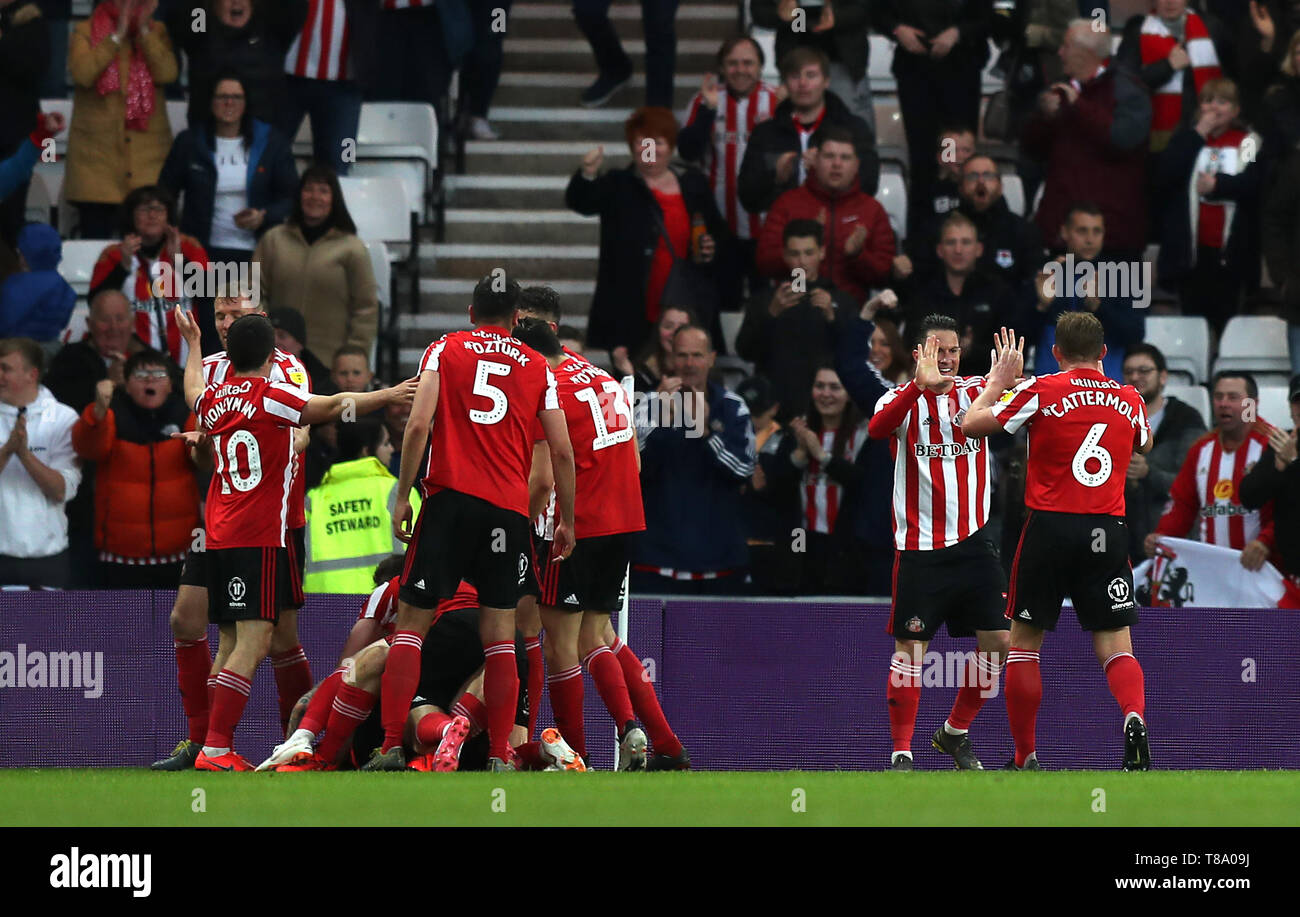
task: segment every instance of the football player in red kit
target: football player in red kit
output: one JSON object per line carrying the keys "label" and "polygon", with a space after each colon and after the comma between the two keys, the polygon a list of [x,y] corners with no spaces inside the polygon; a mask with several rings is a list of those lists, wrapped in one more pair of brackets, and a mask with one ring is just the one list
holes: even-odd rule
{"label": "football player in red kit", "polygon": [[1061,372],[1030,378],[1003,394],[1013,383],[1024,340],[1013,342],[1003,327],[988,387],[968,409],[962,431],[970,437],[1029,427],[1025,504],[1028,511],[1013,564],[1005,614],[1013,623],[1006,667],[1005,698],[1016,752],[1011,769],[1039,769],[1035,744],[1036,717],[1042,694],[1039,657],[1045,630],[1055,629],[1064,597],[1070,596],[1081,627],[1092,633],[1094,649],[1123,716],[1124,770],[1148,770],[1150,762],[1144,704],[1144,674],[1133,652],[1130,628],[1138,622],[1125,517],[1125,481],[1132,453],[1147,454],[1153,443],[1143,399],[1136,389],[1107,378],[1100,363],[1105,353],[1102,324],[1089,312],[1067,312],[1057,321],[1053,351]]}
{"label": "football player in red kit", "polygon": [[[185,770],[193,767],[207,730],[209,699],[219,669],[214,668],[207,638],[208,605],[205,545],[200,538],[188,551],[181,573],[180,583],[170,618],[173,635],[179,688],[190,731],[168,757],[152,764],[154,770]],[[291,556],[289,601],[273,631],[270,653],[277,689],[282,726],[287,725],[288,716],[298,698],[312,687],[311,672],[297,634],[297,609],[303,604],[302,585],[305,480],[302,471],[302,455],[308,443],[308,427],[294,430],[295,472],[290,498],[289,540],[286,544]],[[229,326],[245,314],[265,314],[261,307],[244,294],[233,290],[214,299],[215,327],[224,348]],[[275,349],[268,380],[291,385],[310,396],[310,378],[299,358]],[[231,371],[230,361],[224,350],[203,359],[204,383],[222,382]],[[212,465],[206,448],[196,449],[196,458],[205,468]]]}
{"label": "football player in red kit", "polygon": [[[646,735],[636,722],[631,691],[650,690],[638,661],[635,673],[626,672],[612,645],[610,615],[621,607],[631,534],[645,528],[639,477],[640,465],[629,400],[622,385],[602,369],[562,349],[555,331],[543,320],[521,319],[513,334],[543,355],[556,375],[560,404],[564,411],[575,458],[578,494],[575,510],[576,548],[565,564],[547,564],[540,572],[542,618],[547,634],[548,685],[558,728],[582,757],[586,758],[581,657],[619,731],[619,770],[641,770],[646,768]],[[657,758],[680,759],[678,767],[690,761],[667,725],[656,702],[646,725],[654,724]],[[626,678],[629,674],[637,684],[635,690]]]}
{"label": "football player in red kit", "polygon": [[[534,419],[539,420],[551,451],[558,500],[553,552],[566,558],[573,549],[574,463],[564,419],[556,397],[554,376],[541,356],[508,335],[518,312],[519,285],[496,273],[483,278],[475,287],[469,315],[475,330],[450,333],[429,346],[420,362],[419,387],[404,437],[397,500],[393,512],[395,535],[410,545],[399,594],[397,630],[384,672],[381,702],[385,736],[382,748],[364,769],[393,770],[406,767],[402,736],[407,713],[418,684],[422,639],[431,624],[437,602],[454,594],[462,578],[473,582],[481,597],[481,634],[486,660],[485,687],[491,770],[511,770],[509,736],[515,714],[519,685],[515,656],[515,608],[531,569],[528,474],[534,441]],[[404,496],[420,474],[424,503],[412,530],[410,504]]]}
{"label": "football player in red kit", "polygon": [[218,669],[204,745],[195,761],[195,769],[222,771],[253,770],[252,765],[232,749],[232,737],[251,690],[251,680],[258,662],[268,651],[279,610],[290,602],[290,560],[286,544],[294,467],[293,428],[337,419],[349,402],[362,412],[413,399],[415,388],[413,380],[383,391],[325,398],[306,396],[297,387],[268,380],[274,356],[274,330],[265,316],[245,315],[231,325],[226,338],[231,371],[222,382],[204,383],[199,330],[191,317],[177,308],[177,323],[190,347],[185,372],[185,393],[197,416],[199,429],[210,437],[215,464],[205,510],[209,612],[222,634],[215,665]]}

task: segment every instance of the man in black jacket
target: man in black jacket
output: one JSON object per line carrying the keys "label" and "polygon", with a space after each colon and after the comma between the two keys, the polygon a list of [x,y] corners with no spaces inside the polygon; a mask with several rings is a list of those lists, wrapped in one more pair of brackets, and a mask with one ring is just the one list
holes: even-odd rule
{"label": "man in black jacket", "polygon": [[[1128,352],[1123,363],[1124,382],[1134,386],[1144,399],[1154,440],[1152,450],[1145,455],[1134,454],[1128,468],[1125,495],[1131,559],[1135,564],[1145,560],[1143,545],[1147,535],[1155,529],[1167,504],[1171,487],[1190,449],[1206,430],[1205,422],[1195,408],[1176,398],[1164,394],[1168,379],[1165,357],[1159,349],[1149,344],[1139,344]],[[1245,487],[1243,480],[1243,504]]]}
{"label": "man in black jacket", "polygon": [[[998,166],[990,156],[978,154],[969,157],[960,169],[958,210],[975,224],[984,248],[978,266],[986,275],[995,276],[1010,288],[1027,287],[1041,268],[1044,254],[1041,236],[1035,224],[1011,211],[1005,199]],[[921,232],[907,238],[907,263],[895,259],[895,275],[905,278],[912,268],[923,273],[933,272],[937,267],[936,247],[940,228],[947,214],[932,219]]]}
{"label": "man in black jacket", "polygon": [[[40,89],[49,64],[49,37],[47,25],[36,3],[21,0],[0,0],[0,160],[9,157],[26,141],[39,112]],[[16,247],[18,231],[25,221],[26,196],[30,181],[25,181],[0,203],[0,239],[11,248]]]}
{"label": "man in black jacket", "polygon": [[[187,117],[191,129],[206,120],[213,80],[219,71],[227,69],[237,72],[246,86],[248,111],[258,120],[274,125],[285,105],[286,95],[284,66],[285,54],[304,23],[308,8],[308,0],[188,0],[173,7],[166,23],[173,45],[184,52],[188,60],[189,102]],[[202,30],[196,12],[203,10]]]}
{"label": "man in black jacket", "polygon": [[873,132],[867,123],[853,114],[837,96],[828,90],[830,66],[825,54],[813,48],[797,47],[781,61],[781,75],[789,97],[777,107],[774,117],[756,126],[750,136],[738,178],[738,197],[749,213],[765,213],[779,195],[802,184],[807,175],[805,160],[811,135],[822,125],[842,125],[852,132],[859,161],[859,181],[862,191],[874,196],[878,186],[880,166]]}
{"label": "man in black jacket", "polygon": [[833,334],[837,315],[857,312],[856,301],[819,274],[825,255],[822,224],[814,220],[800,219],[788,222],[783,232],[784,259],[792,275],[773,290],[765,290],[750,299],[736,342],[737,351],[741,357],[754,363],[756,371],[772,382],[773,398],[781,404],[781,419],[803,413],[818,365],[833,355]]}
{"label": "man in black jacket", "polygon": [[911,194],[924,200],[937,174],[932,156],[941,123],[978,124],[981,93],[981,72],[988,58],[988,39],[992,17],[992,0],[883,0],[874,7],[877,30],[897,41],[892,67],[897,83],[900,109],[909,150]]}
{"label": "man in black jacket", "polygon": [[1243,506],[1250,509],[1259,509],[1272,501],[1276,554],[1280,557],[1282,572],[1293,578],[1300,578],[1300,465],[1297,461],[1297,433],[1300,429],[1300,375],[1291,377],[1289,394],[1292,429],[1289,434],[1273,427],[1269,432],[1269,444],[1255,465],[1240,482],[1240,498]]}
{"label": "man in black jacket", "polygon": [[876,134],[874,111],[868,76],[870,16],[870,4],[865,0],[751,0],[750,10],[754,25],[776,31],[776,60],[782,60],[788,52],[799,46],[813,47],[823,52],[830,61],[830,82],[835,92],[854,114],[863,119]]}

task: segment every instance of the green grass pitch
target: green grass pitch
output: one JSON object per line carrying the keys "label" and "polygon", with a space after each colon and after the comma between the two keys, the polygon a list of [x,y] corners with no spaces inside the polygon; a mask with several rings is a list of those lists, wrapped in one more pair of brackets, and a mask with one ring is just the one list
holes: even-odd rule
{"label": "green grass pitch", "polygon": [[887,826],[891,825],[1120,826],[1209,826],[1300,825],[1300,772],[1156,772],[1136,774],[1108,771],[1023,773],[717,772],[642,774],[589,773],[447,774],[163,774],[123,769],[0,770],[0,826],[552,826]]}

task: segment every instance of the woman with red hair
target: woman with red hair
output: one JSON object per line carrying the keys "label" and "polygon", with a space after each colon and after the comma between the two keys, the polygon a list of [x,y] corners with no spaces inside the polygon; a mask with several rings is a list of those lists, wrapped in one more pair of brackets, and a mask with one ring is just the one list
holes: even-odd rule
{"label": "woman with red hair", "polygon": [[587,328],[587,345],[592,348],[626,347],[635,353],[646,340],[665,306],[685,306],[695,310],[706,327],[718,326],[716,281],[713,269],[718,242],[730,233],[715,202],[707,179],[700,171],[671,163],[678,132],[677,122],[669,109],[648,107],[636,110],[624,125],[631,158],[629,167],[602,172],[603,146],[588,152],[566,188],[566,204],[578,214],[601,216],[601,242],[597,281]]}

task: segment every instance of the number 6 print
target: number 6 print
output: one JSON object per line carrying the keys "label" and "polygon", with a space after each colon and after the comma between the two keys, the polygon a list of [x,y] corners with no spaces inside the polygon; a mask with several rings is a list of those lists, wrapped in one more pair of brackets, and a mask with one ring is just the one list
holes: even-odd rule
{"label": "number 6 print", "polygon": [[[1114,464],[1110,453],[1098,444],[1107,430],[1107,423],[1097,423],[1092,426],[1073,458],[1071,468],[1076,479],[1083,485],[1089,487],[1098,487],[1105,483],[1111,475]],[[1095,458],[1100,464],[1100,469],[1095,472],[1087,472],[1086,463],[1089,458]]]}

